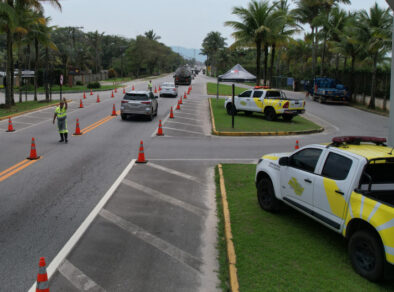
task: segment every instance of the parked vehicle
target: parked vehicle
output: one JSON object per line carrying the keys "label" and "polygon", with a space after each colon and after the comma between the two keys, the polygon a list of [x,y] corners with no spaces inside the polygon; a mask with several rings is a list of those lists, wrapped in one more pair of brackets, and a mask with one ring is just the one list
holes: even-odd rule
{"label": "parked vehicle", "polygon": [[384,276],[393,275],[394,253],[394,153],[392,148],[385,145],[386,139],[382,138],[358,136],[334,137],[331,144],[314,144],[306,146],[292,153],[280,153],[264,155],[257,164],[255,181],[257,189],[258,201],[262,209],[272,212],[279,210],[280,204],[284,203],[314,219],[348,239],[348,249],[351,262],[356,272],[372,281],[380,280]]}
{"label": "parked vehicle", "polygon": [[174,76],[174,81],[175,85],[190,85],[192,80],[192,74],[190,70],[185,66],[182,66],[177,69]]}
{"label": "parked vehicle", "polygon": [[321,103],[331,102],[340,103],[347,103],[349,100],[348,92],[345,86],[341,84],[336,80],[331,78],[316,78],[312,81],[308,81],[305,85],[305,88],[314,101],[317,101]]}
{"label": "parked vehicle", "polygon": [[245,91],[238,96],[234,96],[234,105],[232,102],[232,98],[226,98],[224,105],[229,115],[235,114],[240,111],[246,112],[244,113],[250,116],[253,112],[260,113],[264,113],[266,119],[271,121],[276,120],[278,116],[282,116],[283,119],[290,122],[294,116],[305,112],[305,101],[287,98],[283,91],[270,89],[262,86],[257,86],[252,89]]}
{"label": "parked vehicle", "polygon": [[178,95],[178,90],[174,83],[170,82],[164,82],[163,84],[162,82],[160,93],[159,95],[160,97],[167,96],[177,97]]}
{"label": "parked vehicle", "polygon": [[132,91],[126,93],[123,98],[121,102],[121,116],[122,120],[126,120],[128,116],[137,115],[147,116],[152,121],[154,116],[157,116],[158,108],[158,103],[157,98],[152,92],[148,91]]}

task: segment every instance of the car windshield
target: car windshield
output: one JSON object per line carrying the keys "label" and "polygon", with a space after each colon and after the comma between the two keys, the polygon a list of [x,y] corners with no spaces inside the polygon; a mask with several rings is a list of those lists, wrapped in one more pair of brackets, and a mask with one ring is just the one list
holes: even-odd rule
{"label": "car windshield", "polygon": [[124,100],[147,100],[150,98],[145,94],[129,93],[128,93],[124,96]]}

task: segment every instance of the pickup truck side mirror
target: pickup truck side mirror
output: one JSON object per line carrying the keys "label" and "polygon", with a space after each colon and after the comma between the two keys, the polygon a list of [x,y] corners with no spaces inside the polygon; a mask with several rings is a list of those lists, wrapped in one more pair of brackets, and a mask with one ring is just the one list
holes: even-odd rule
{"label": "pickup truck side mirror", "polygon": [[289,164],[289,157],[281,157],[279,160],[279,165],[282,166],[288,166]]}

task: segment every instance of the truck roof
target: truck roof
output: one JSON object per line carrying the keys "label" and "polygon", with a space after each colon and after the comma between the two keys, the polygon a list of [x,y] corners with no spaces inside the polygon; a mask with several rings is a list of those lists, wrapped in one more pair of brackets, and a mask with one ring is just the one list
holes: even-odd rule
{"label": "truck roof", "polygon": [[350,145],[346,144],[348,145],[332,146],[345,151],[364,157],[368,160],[371,160],[379,158],[394,158],[394,152],[391,147],[379,145],[364,144],[356,145]]}

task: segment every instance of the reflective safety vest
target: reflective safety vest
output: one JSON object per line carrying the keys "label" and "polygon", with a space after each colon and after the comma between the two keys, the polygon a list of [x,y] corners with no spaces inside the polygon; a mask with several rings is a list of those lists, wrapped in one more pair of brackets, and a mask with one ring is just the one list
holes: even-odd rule
{"label": "reflective safety vest", "polygon": [[148,88],[151,89],[152,89],[153,86],[151,82],[148,83]]}
{"label": "reflective safety vest", "polygon": [[58,106],[55,111],[56,115],[57,113],[57,118],[59,119],[63,119],[67,116],[66,109],[65,107],[61,108],[59,107],[61,106]]}

